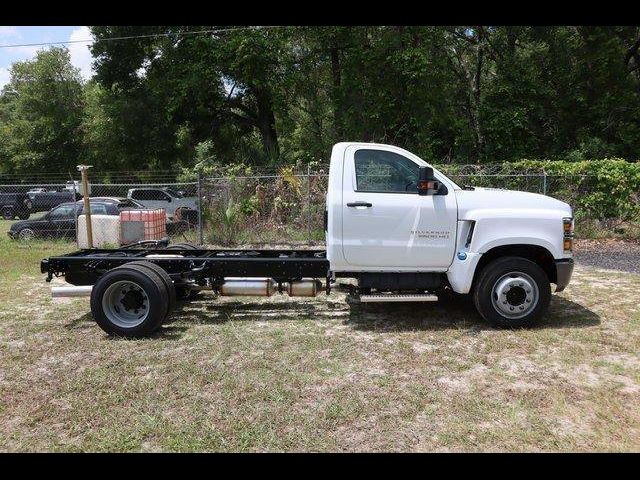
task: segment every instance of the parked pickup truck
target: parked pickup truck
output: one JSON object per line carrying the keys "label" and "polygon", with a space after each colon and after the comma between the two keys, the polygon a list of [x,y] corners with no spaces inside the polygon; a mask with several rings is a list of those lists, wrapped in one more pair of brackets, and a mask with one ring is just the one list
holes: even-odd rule
{"label": "parked pickup truck", "polygon": [[161,208],[165,209],[168,218],[173,219],[178,209],[197,210],[197,198],[193,197],[184,197],[181,192],[168,188],[161,188],[145,187],[143,188],[133,188],[128,190],[127,197],[134,200],[151,209],[157,209]]}
{"label": "parked pickup truck", "polygon": [[182,244],[148,243],[146,249],[82,250],[68,255],[43,259],[40,270],[50,278],[63,274],[70,286],[52,288],[53,296],[91,296],[91,311],[99,326],[111,335],[144,336],[159,328],[179,298],[189,299],[196,291],[210,289],[220,295],[270,295],[283,292],[291,296],[314,296],[324,289],[328,295],[337,278],[356,279],[347,299],[352,303],[434,301],[445,291],[471,295],[479,314],[493,325],[504,327],[533,326],[541,320],[550,301],[552,283],[562,292],[572,276],[573,219],[570,205],[540,194],[484,188],[462,188],[414,154],[395,146],[364,143],[340,143],[333,146],[326,199],[326,250],[211,250]]}

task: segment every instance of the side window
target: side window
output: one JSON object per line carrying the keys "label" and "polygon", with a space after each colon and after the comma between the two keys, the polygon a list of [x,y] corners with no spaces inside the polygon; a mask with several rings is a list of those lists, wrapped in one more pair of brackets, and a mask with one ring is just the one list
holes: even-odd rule
{"label": "side window", "polygon": [[397,193],[416,193],[419,170],[419,166],[404,156],[389,151],[369,149],[361,149],[356,151],[354,156],[357,191],[368,192]]}
{"label": "side window", "polygon": [[144,199],[143,196],[144,191],[142,190],[134,190],[131,195],[132,198],[136,200],[142,200]]}
{"label": "side window", "polygon": [[168,195],[161,190],[156,190],[148,189],[146,190],[140,190],[135,193],[137,194],[132,195],[133,199],[137,200],[158,201],[168,201]]}
{"label": "side window", "polygon": [[169,201],[170,197],[167,193],[163,192],[164,191],[156,190],[158,191],[154,191],[154,196],[155,194],[154,200],[165,201]]}
{"label": "side window", "polygon": [[116,210],[122,210],[127,208],[131,208],[135,207],[135,203],[131,200],[129,199],[125,199],[116,205]]}
{"label": "side window", "polygon": [[90,204],[90,210],[92,214],[96,214],[100,215],[103,214],[107,214],[107,210],[105,205],[103,204]]}
{"label": "side window", "polygon": [[73,218],[73,210],[74,210],[72,206],[61,206],[51,211],[50,215],[50,219],[54,220],[58,220],[70,218]]}

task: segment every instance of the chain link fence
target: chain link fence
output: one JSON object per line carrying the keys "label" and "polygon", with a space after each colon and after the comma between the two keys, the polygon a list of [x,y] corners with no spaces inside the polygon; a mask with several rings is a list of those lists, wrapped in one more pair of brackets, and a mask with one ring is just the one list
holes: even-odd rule
{"label": "chain link fence", "polygon": [[[114,228],[113,218],[119,218],[122,211],[151,211],[163,209],[166,216],[164,230],[172,242],[184,242],[197,243],[199,224],[199,203],[196,182],[158,182],[156,178],[144,183],[125,181],[132,178],[126,178],[107,183],[90,181],[88,194],[93,230],[97,240],[105,236],[99,233]],[[29,183],[8,183],[0,175],[0,214],[4,220],[11,222],[7,234],[17,241],[29,241],[37,239],[78,242],[78,224],[85,212],[85,197],[81,181],[77,179],[52,183],[50,177],[47,182]],[[102,243],[95,241],[97,246],[118,247],[126,237],[119,231],[112,231]],[[86,234],[81,236],[86,243]],[[98,175],[98,180],[105,180]]]}
{"label": "chain link fence", "polygon": [[262,176],[226,178],[200,178],[202,201],[202,241],[207,244],[220,245],[250,244],[255,245],[276,245],[284,242],[288,245],[314,245],[324,240],[323,218],[328,176],[323,173],[312,173],[303,174],[270,175]]}
{"label": "chain link fence", "polygon": [[[324,215],[328,176],[328,164],[309,168],[285,168],[276,173],[262,172],[258,175],[217,177],[194,176],[190,181],[179,182],[180,175],[175,172],[90,172],[90,196],[91,212],[98,219],[105,215],[117,215],[124,210],[164,210],[166,215],[166,233],[172,242],[186,242],[211,246],[251,245],[255,246],[302,245],[321,245],[324,241]],[[79,216],[84,211],[84,196],[78,174],[74,178],[40,174],[30,177],[0,176],[0,210],[5,220],[28,219],[10,233],[18,240],[29,240],[36,237],[76,240]],[[449,165],[434,166],[459,185],[519,190],[549,195],[569,203],[577,214],[588,217],[589,212],[582,199],[594,190],[598,179],[582,175],[548,175],[539,169],[515,172],[500,165]],[[614,219],[625,220],[625,212],[618,212],[613,204],[609,214]]]}

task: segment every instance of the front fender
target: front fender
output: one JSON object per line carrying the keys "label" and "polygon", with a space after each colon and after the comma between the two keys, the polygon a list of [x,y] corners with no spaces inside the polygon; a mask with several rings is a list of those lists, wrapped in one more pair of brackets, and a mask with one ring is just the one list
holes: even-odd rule
{"label": "front fender", "polygon": [[536,245],[544,248],[550,252],[555,259],[565,258],[563,247],[563,226],[562,219],[565,215],[563,211],[551,210],[497,210],[471,212],[468,219],[476,222],[473,237],[468,251],[482,254],[498,246],[521,244]]}
{"label": "front fender", "polygon": [[471,242],[468,246],[463,243],[463,239],[459,239],[458,251],[463,254],[455,256],[447,272],[447,277],[450,285],[455,292],[465,294],[470,291],[477,266],[483,254],[497,247],[512,245],[532,245],[544,248],[556,259],[563,259],[571,256],[564,253],[562,244],[563,234],[563,227],[562,223],[563,213],[551,210],[540,210],[533,212],[498,210],[482,210],[469,213],[462,222],[475,221]]}

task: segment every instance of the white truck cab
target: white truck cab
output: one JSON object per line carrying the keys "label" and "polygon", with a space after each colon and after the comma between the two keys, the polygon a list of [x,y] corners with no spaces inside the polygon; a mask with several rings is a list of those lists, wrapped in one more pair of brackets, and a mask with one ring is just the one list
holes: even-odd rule
{"label": "white truck cab", "polygon": [[463,189],[443,174],[412,153],[394,146],[380,144],[344,142],[336,144],[332,150],[327,197],[327,256],[333,276],[358,277],[361,291],[366,294],[371,290],[428,290],[446,283],[456,294],[474,293],[477,308],[484,317],[494,322],[511,325],[528,323],[546,310],[550,295],[550,283],[556,283],[556,291],[564,290],[572,273],[573,220],[571,206],[548,196],[523,192],[483,188]]}

